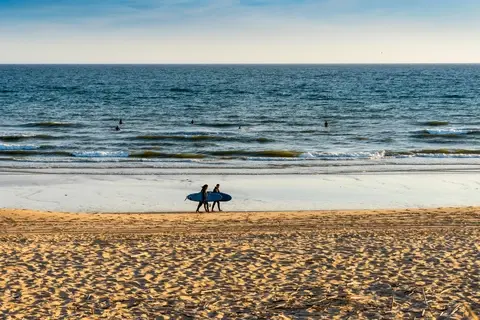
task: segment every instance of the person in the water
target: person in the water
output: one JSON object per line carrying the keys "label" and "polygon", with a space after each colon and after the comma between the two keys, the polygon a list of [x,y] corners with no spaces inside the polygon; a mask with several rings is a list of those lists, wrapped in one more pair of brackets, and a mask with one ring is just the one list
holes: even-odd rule
{"label": "person in the water", "polygon": [[116,131],[120,131],[120,127],[117,125],[115,128]]}
{"label": "person in the water", "polygon": [[192,124],[194,124],[194,120],[192,118],[191,123]]}
{"label": "person in the water", "polygon": [[327,121],[325,119],[324,126],[326,128],[328,128],[329,125]]}
{"label": "person in the water", "polygon": [[[215,204],[217,204],[218,210],[218,211],[222,211],[220,207],[220,202],[218,201],[214,201],[211,209],[212,213],[214,210]],[[212,193],[220,193],[219,186],[220,188],[220,184],[217,184],[213,190]]]}
{"label": "person in the water", "polygon": [[199,210],[203,203],[205,210],[205,212],[209,212],[207,197],[208,196],[207,192],[208,186],[206,183],[201,189],[202,196],[201,201],[200,201],[196,210],[196,212],[199,212]]}
{"label": "person in the water", "polygon": [[119,122],[120,125],[124,124],[123,123],[122,119],[120,119]]}

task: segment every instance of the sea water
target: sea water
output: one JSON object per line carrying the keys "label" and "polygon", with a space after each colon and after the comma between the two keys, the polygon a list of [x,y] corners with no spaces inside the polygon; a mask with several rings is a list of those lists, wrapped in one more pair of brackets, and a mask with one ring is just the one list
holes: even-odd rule
{"label": "sea water", "polygon": [[0,65],[0,169],[16,168],[157,168],[217,170],[232,168],[255,172],[272,169],[306,173],[333,170],[387,170],[445,167],[477,169],[480,162],[480,65]]}

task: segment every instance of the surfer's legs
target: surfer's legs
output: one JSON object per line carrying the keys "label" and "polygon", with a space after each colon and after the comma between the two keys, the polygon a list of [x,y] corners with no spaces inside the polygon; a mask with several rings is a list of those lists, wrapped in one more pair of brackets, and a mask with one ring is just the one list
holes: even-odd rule
{"label": "surfer's legs", "polygon": [[215,201],[214,203],[213,201],[212,212],[214,211],[215,204],[217,204],[218,210],[218,211],[222,211],[220,208],[220,202],[219,201]]}
{"label": "surfer's legs", "polygon": [[198,206],[196,210],[196,212],[199,212],[200,207],[202,206],[203,202],[199,202]]}
{"label": "surfer's legs", "polygon": [[204,207],[206,212],[209,212],[209,205],[207,201],[204,202]]}

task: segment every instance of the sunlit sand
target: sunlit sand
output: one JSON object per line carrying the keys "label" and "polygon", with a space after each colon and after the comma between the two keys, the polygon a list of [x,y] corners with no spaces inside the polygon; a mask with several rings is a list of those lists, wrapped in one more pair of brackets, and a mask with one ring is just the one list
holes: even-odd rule
{"label": "sunlit sand", "polygon": [[75,214],[4,209],[0,211],[0,317],[24,318],[145,319],[161,318],[278,319],[341,319],[406,318],[475,319],[480,312],[480,208],[470,207],[379,211],[254,212],[201,214],[182,213],[170,214]]}

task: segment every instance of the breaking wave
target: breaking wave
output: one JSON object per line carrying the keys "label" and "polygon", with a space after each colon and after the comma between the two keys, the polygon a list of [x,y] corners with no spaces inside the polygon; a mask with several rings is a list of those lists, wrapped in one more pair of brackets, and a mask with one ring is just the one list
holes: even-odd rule
{"label": "breaking wave", "polygon": [[120,151],[82,151],[80,152],[72,152],[71,155],[75,157],[85,157],[89,158],[106,157],[118,158],[121,157],[128,157],[129,153],[128,152]]}
{"label": "breaking wave", "polygon": [[414,132],[413,136],[419,138],[442,137],[460,137],[466,135],[475,135],[480,134],[480,129],[474,129],[454,128],[447,128],[443,129],[427,129],[415,132]]}

